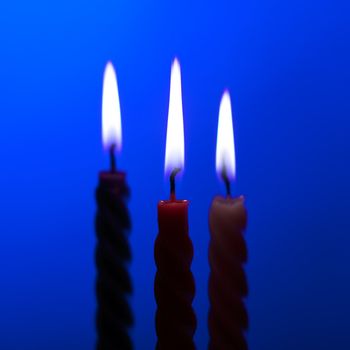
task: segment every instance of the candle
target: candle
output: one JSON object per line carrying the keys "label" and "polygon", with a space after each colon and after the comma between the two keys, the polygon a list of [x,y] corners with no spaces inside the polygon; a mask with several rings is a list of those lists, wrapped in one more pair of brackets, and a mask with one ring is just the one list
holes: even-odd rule
{"label": "candle", "polygon": [[111,63],[108,63],[105,69],[103,89],[102,112],[102,133],[104,148],[109,152],[110,160],[110,170],[99,172],[99,183],[96,192],[97,207],[96,222],[97,245],[95,255],[97,274],[96,286],[97,306],[96,324],[98,336],[96,349],[100,350],[113,349],[125,350],[132,349],[132,343],[127,330],[133,323],[132,312],[127,299],[133,289],[127,267],[131,259],[131,252],[128,240],[128,236],[131,224],[126,203],[129,196],[129,190],[124,172],[119,171],[116,167],[115,152],[120,152],[122,139],[120,110],[117,83],[115,71]]}
{"label": "candle", "polygon": [[165,168],[165,174],[170,177],[170,199],[158,202],[158,216],[159,232],[156,239],[154,253],[157,269],[154,288],[157,307],[156,316],[157,350],[195,349],[193,338],[196,327],[196,318],[192,306],[195,290],[194,279],[190,269],[193,256],[193,247],[188,232],[188,200],[176,200],[175,189],[175,176],[182,172],[184,164],[184,140],[180,66],[176,58],[172,66],[171,75],[169,109],[166,145]]}
{"label": "candle", "polygon": [[248,348],[244,333],[248,326],[248,315],[243,300],[249,291],[243,265],[247,259],[247,249],[243,234],[246,226],[247,218],[246,210],[244,206],[244,200],[242,196],[235,198],[231,197],[230,180],[235,177],[235,156],[231,105],[229,93],[226,91],[222,97],[219,114],[216,155],[216,170],[225,182],[227,197],[216,196],[212,202],[209,213],[210,242],[209,247],[209,262],[210,266],[209,289],[210,310],[208,319],[210,340],[208,349],[215,350],[235,349],[239,350]]}

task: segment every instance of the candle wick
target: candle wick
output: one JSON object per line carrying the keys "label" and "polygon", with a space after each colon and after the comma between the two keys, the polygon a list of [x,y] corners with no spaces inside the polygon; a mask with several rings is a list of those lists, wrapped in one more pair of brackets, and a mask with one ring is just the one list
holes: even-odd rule
{"label": "candle wick", "polygon": [[229,179],[227,173],[226,167],[224,164],[222,171],[222,177],[225,184],[227,196],[231,196],[231,188]]}
{"label": "candle wick", "polygon": [[110,164],[111,172],[116,172],[116,165],[115,148],[115,144],[112,144],[110,148]]}
{"label": "candle wick", "polygon": [[175,200],[176,197],[175,192],[175,179],[176,175],[182,170],[180,168],[176,168],[171,172],[170,177],[170,196],[171,200]]}

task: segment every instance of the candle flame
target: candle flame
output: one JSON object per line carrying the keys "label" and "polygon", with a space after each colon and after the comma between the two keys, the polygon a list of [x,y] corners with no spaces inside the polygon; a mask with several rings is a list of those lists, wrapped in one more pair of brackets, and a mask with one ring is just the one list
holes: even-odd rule
{"label": "candle flame", "polygon": [[114,68],[111,62],[108,62],[105,68],[104,75],[103,86],[102,109],[102,135],[103,145],[106,150],[110,150],[113,146],[120,152],[122,144],[122,139],[121,118],[119,96],[118,90],[116,73]]}
{"label": "candle flame", "polygon": [[183,169],[184,165],[184,137],[183,114],[182,101],[181,78],[181,74],[179,61],[175,58],[171,70],[170,93],[168,117],[165,162],[165,174],[168,175],[175,169]]}
{"label": "candle flame", "polygon": [[220,178],[225,171],[227,176],[231,180],[235,178],[236,174],[236,163],[235,156],[234,139],[232,117],[232,112],[230,96],[228,91],[225,91],[222,97],[220,106],[218,124],[217,136],[216,157],[216,171]]}

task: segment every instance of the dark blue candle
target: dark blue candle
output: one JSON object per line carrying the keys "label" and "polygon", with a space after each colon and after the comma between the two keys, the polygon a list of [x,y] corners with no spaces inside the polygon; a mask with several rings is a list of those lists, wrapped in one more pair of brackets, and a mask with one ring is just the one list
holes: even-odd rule
{"label": "dark blue candle", "polygon": [[131,251],[128,239],[131,226],[127,205],[127,201],[129,197],[129,188],[126,181],[126,174],[116,169],[115,151],[121,151],[121,120],[116,75],[112,64],[108,63],[105,71],[103,91],[102,116],[102,132],[104,148],[109,152],[110,160],[110,170],[100,172],[98,187],[96,191],[97,208],[96,221],[96,230],[97,236],[96,257],[97,276],[96,285],[97,307],[96,323],[98,336],[96,349],[101,350],[114,349],[123,350],[132,349],[132,342],[128,332],[133,323],[133,317],[128,298],[132,291],[132,284],[127,265],[131,262]]}

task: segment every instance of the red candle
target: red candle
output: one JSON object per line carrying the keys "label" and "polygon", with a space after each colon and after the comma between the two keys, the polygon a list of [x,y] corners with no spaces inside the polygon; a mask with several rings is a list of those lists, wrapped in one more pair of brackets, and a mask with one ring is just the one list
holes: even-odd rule
{"label": "red candle", "polygon": [[103,92],[102,119],[103,142],[105,149],[110,153],[110,171],[102,171],[99,175],[99,183],[96,192],[97,207],[96,226],[97,242],[95,256],[97,272],[96,285],[97,308],[96,321],[98,337],[96,346],[98,350],[114,349],[127,350],[132,349],[132,342],[127,330],[133,323],[133,316],[127,299],[133,289],[127,266],[131,259],[131,252],[128,240],[128,236],[131,226],[127,205],[129,194],[129,189],[126,182],[125,173],[117,170],[114,152],[121,150],[121,121],[116,76],[112,63],[108,63],[105,70]]}
{"label": "red candle", "polygon": [[162,350],[195,349],[193,338],[196,327],[196,318],[192,306],[195,290],[195,283],[190,269],[193,256],[193,247],[188,232],[188,200],[177,200],[175,194],[175,176],[182,171],[184,164],[184,143],[183,120],[181,88],[181,76],[179,63],[176,59],[172,66],[166,148],[165,167],[165,172],[170,178],[170,199],[158,202],[158,218],[159,232],[155,244],[154,255],[157,268],[154,287],[157,306],[156,316],[157,348]]}
{"label": "red candle", "polygon": [[244,333],[248,326],[248,316],[243,299],[248,294],[248,287],[243,265],[247,259],[247,249],[243,234],[246,226],[247,218],[246,210],[244,206],[244,200],[242,196],[235,198],[231,197],[230,188],[230,180],[235,177],[235,159],[231,104],[229,95],[226,91],[222,98],[219,115],[216,157],[216,168],[226,185],[227,197],[218,196],[214,198],[209,211],[209,227],[210,231],[209,260],[210,267],[209,288],[210,311],[208,319],[210,340],[209,349],[214,350],[243,350],[248,348]]}

